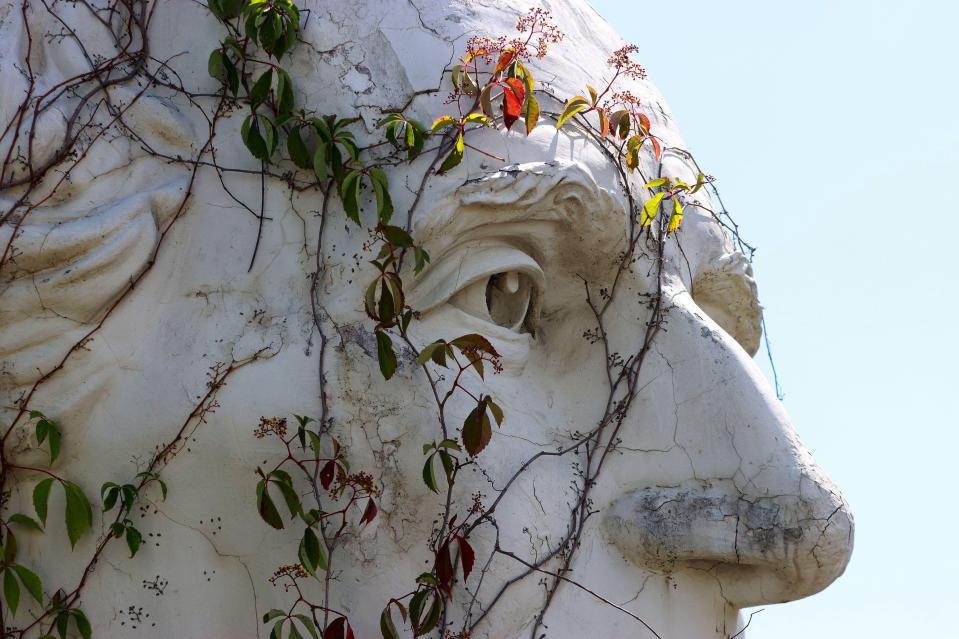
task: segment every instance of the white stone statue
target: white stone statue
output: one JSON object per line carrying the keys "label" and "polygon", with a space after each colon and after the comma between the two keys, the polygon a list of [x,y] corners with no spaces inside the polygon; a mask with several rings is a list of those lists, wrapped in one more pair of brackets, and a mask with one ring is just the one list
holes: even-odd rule
{"label": "white stone statue", "polygon": [[[295,414],[313,417],[338,440],[352,472],[370,473],[377,515],[361,523],[367,499],[351,505],[325,571],[298,581],[322,628],[345,615],[357,638],[380,637],[380,612],[395,597],[408,607],[417,576],[434,568],[437,541],[477,503],[468,537],[476,562],[464,578],[462,547],[454,546],[452,594],[431,636],[729,638],[741,631],[743,607],[793,600],[819,591],[841,575],[852,549],[853,519],[840,493],[800,443],[784,410],[751,358],[759,348],[761,312],[751,269],[704,188],[688,198],[682,228],[666,236],[647,233],[637,244],[619,171],[594,138],[545,117],[528,137],[522,124],[471,131],[463,164],[423,182],[437,134],[417,161],[386,167],[398,227],[415,205],[410,234],[432,258],[418,275],[409,255],[402,270],[408,304],[420,314],[409,326],[409,345],[392,333],[399,364],[391,380],[381,375],[374,326],[364,311],[364,290],[376,275],[367,227],[375,226],[371,191],[363,190],[362,227],[347,221],[339,197],[306,187],[281,149],[266,178],[240,139],[244,103],[215,112],[222,85],[208,75],[208,55],[227,33],[202,2],[5,0],[0,7],[0,148],[7,157],[0,180],[0,423],[4,434],[4,519],[17,512],[36,518],[33,489],[51,473],[80,485],[93,504],[92,529],[71,549],[64,523],[64,493],[54,481],[45,533],[13,524],[20,562],[42,577],[44,606],[57,591],[85,612],[95,637],[269,637],[263,614],[297,602],[290,575],[304,531],[272,488],[285,528],[275,531],[257,514],[257,468],[266,473],[286,455],[276,431],[296,432]],[[470,36],[517,37],[516,23],[534,4],[461,0],[362,0],[346,3],[306,1],[301,8],[299,42],[282,62],[294,79],[296,104],[348,119],[361,147],[384,140],[376,121],[397,110],[426,123],[456,110],[447,100],[451,67],[462,59]],[[423,483],[424,445],[443,440],[428,369],[444,394],[456,370],[416,364],[414,354],[435,340],[484,335],[499,354],[498,369],[464,373],[461,384],[476,397],[490,395],[505,415],[482,454],[455,453],[463,465],[447,505],[445,476],[436,458],[437,495]],[[544,113],[561,111],[563,100],[611,79],[608,57],[623,45],[612,28],[582,0],[544,1],[563,37],[544,58],[529,57]],[[636,96],[663,148],[662,167],[648,144],[630,181],[639,198],[651,197],[643,182],[662,174],[694,183],[699,172],[662,97],[646,79],[632,76],[616,86]],[[164,501],[157,481],[144,488],[128,518],[144,539],[133,559],[123,539],[108,539],[117,508],[102,514],[101,485],[127,483],[151,467],[170,489]],[[42,636],[55,621],[23,588],[17,614],[4,607],[5,636]],[[124,53],[105,87],[91,81],[59,96],[61,85]],[[477,402],[462,390],[444,407],[452,440]],[[62,429],[61,453],[50,467],[50,442],[37,443],[37,410]],[[49,108],[19,110],[27,96],[46,96]],[[391,614],[400,636],[413,636],[394,604]],[[315,507],[306,484],[297,484],[305,507]],[[71,138],[82,152],[58,154]],[[198,94],[191,104],[177,86]]]}

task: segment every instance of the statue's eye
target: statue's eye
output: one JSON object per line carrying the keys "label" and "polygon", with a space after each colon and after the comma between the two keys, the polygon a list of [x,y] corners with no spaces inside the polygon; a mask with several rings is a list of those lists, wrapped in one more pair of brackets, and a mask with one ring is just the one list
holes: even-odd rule
{"label": "statue's eye", "polygon": [[450,303],[464,311],[512,331],[533,333],[534,327],[535,302],[537,301],[537,287],[533,277],[528,273],[518,270],[510,270],[493,274],[470,285],[461,290],[450,299]]}
{"label": "statue's eye", "polygon": [[525,252],[510,245],[500,244],[473,244],[457,248],[433,263],[415,284],[412,293],[414,308],[424,314],[446,303],[476,318],[515,333],[534,333],[541,297],[545,288],[545,276],[537,262]]}

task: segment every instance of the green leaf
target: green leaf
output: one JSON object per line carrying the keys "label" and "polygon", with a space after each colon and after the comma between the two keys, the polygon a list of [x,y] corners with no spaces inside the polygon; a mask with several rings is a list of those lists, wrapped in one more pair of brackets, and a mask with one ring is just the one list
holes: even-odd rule
{"label": "green leaf", "polygon": [[422,624],[416,628],[415,636],[421,636],[430,632],[437,624],[439,620],[440,610],[440,598],[434,595],[432,603],[428,612]]}
{"label": "green leaf", "polygon": [[233,96],[237,96],[239,91],[239,73],[234,62],[227,55],[224,59],[224,64],[226,68],[227,78],[227,83]]}
{"label": "green leaf", "polygon": [[406,143],[409,161],[414,159],[421,153],[425,140],[423,133],[423,128],[416,120],[409,120],[406,125]]}
{"label": "green leaf", "polygon": [[435,476],[433,465],[433,455],[430,455],[426,460],[422,472],[422,476],[425,484],[432,492],[437,493],[439,492]]}
{"label": "green leaf", "polygon": [[415,264],[414,269],[414,274],[419,274],[430,260],[429,254],[420,246],[416,246],[414,249]]}
{"label": "green leaf", "polygon": [[399,635],[392,619],[389,604],[382,612],[380,619],[380,628],[383,639],[399,639]]}
{"label": "green leaf", "polygon": [[221,50],[217,49],[212,51],[208,59],[208,72],[211,77],[218,80],[222,83],[225,83],[228,79],[226,67],[224,61],[226,57],[224,53]]}
{"label": "green leaf", "polygon": [[268,98],[272,84],[273,76],[273,70],[269,67],[257,80],[250,91],[249,97],[253,108],[255,109]]}
{"label": "green leaf", "polygon": [[65,639],[67,633],[70,616],[68,610],[64,610],[57,615],[55,622],[57,631],[61,639]]}
{"label": "green leaf", "polygon": [[396,306],[394,302],[394,298],[390,288],[385,279],[381,288],[381,292],[378,305],[378,318],[381,323],[390,323],[390,321],[395,315]]}
{"label": "green leaf", "polygon": [[[409,607],[410,616],[414,629],[420,625],[420,618],[422,614],[426,599],[429,594],[429,590],[422,590],[415,593],[411,599]],[[433,578],[434,586],[436,581],[432,574],[424,573]],[[420,582],[424,575],[421,575],[416,582]]]}
{"label": "green leaf", "polygon": [[[423,366],[428,360],[432,360],[440,366],[446,366],[445,359],[447,345],[445,341],[440,339],[423,348],[416,359],[416,363]],[[436,355],[439,350],[439,356]]]}
{"label": "green leaf", "polygon": [[281,114],[286,114],[292,111],[294,103],[294,96],[292,80],[288,73],[282,69],[278,69],[277,94],[278,94],[277,103],[277,111]]}
{"label": "green leaf", "polygon": [[[299,498],[292,484],[292,479],[287,475],[287,481],[272,481],[279,489],[285,501],[291,516],[294,517],[302,513],[302,506]],[[278,474],[281,471],[274,471],[274,475]]]}
{"label": "green leaf", "polygon": [[15,536],[12,531],[8,530],[6,542],[3,548],[3,557],[4,563],[9,564],[13,563],[16,559],[18,551],[18,545]]}
{"label": "green leaf", "polygon": [[407,248],[413,246],[413,241],[410,235],[402,228],[394,226],[384,226],[381,230],[384,236],[389,243],[399,248]]}
{"label": "green leaf", "polygon": [[328,569],[328,558],[326,552],[325,546],[312,529],[308,527],[305,531],[299,547],[299,559],[304,568],[313,576],[318,568],[324,571]]}
{"label": "green leaf", "polygon": [[320,181],[326,181],[328,178],[327,155],[327,145],[321,139],[318,143],[313,156],[312,167],[317,177]]}
{"label": "green leaf", "polygon": [[245,145],[253,156],[258,159],[265,160],[269,157],[267,145],[260,132],[258,116],[251,114],[245,118],[241,128],[241,137]]}
{"label": "green leaf", "polygon": [[272,609],[263,615],[263,623],[265,624],[274,619],[281,616],[285,617],[287,615],[284,611],[277,609]]}
{"label": "green leaf", "polygon": [[131,552],[131,558],[136,555],[142,543],[142,535],[138,530],[131,525],[126,527],[125,539],[129,549]]}
{"label": "green leaf", "polygon": [[308,150],[300,134],[300,127],[293,127],[287,136],[287,150],[291,159],[297,167],[304,169],[310,169],[314,167]]}
{"label": "green leaf", "polygon": [[386,380],[390,379],[393,375],[397,367],[397,359],[393,348],[392,341],[387,333],[383,331],[376,331],[377,344],[377,348],[380,370]]}
{"label": "green leaf", "polygon": [[124,484],[120,489],[122,497],[122,508],[125,513],[128,513],[132,508],[138,494],[137,488],[131,484]]}
{"label": "green leaf", "polygon": [[641,226],[646,227],[650,225],[655,218],[657,216],[660,204],[666,194],[665,192],[658,192],[651,197],[643,206],[641,220]]}
{"label": "green leaf", "polygon": [[388,189],[388,179],[385,173],[382,169],[374,167],[370,169],[370,180],[374,190],[377,206],[377,213],[380,221],[385,224],[389,222],[393,212],[393,204]]}
{"label": "green leaf", "polygon": [[24,587],[37,603],[42,604],[43,600],[42,584],[40,577],[30,570],[23,566],[15,563],[11,568],[15,571],[21,582]]}
{"label": "green leaf", "polygon": [[267,151],[265,157],[259,158],[269,163],[272,154],[276,148],[278,140],[275,127],[273,123],[268,117],[262,117],[260,121],[261,121],[263,125],[262,129]]}
{"label": "green leaf", "polygon": [[91,505],[80,487],[70,482],[63,483],[66,500],[65,518],[68,535],[71,543],[71,547],[75,547],[77,542],[92,525],[93,515]]}
{"label": "green leaf", "polygon": [[[440,450],[438,451],[448,483],[452,483],[453,474],[455,469],[453,460],[449,453],[445,450]],[[457,450],[459,447],[457,443]]]}
{"label": "green leaf", "polygon": [[3,574],[3,585],[4,599],[12,615],[15,615],[18,607],[20,596],[20,589],[13,572],[9,570],[5,570]]}
{"label": "green leaf", "polygon": [[304,614],[300,613],[301,614],[295,614],[294,616],[306,629],[309,633],[313,639],[319,639],[316,629],[312,620]]}
{"label": "green leaf", "polygon": [[451,152],[443,162],[438,172],[442,174],[448,171],[458,165],[462,161],[464,152],[464,141],[462,131],[457,135],[457,139]]}
{"label": "green leaf", "polygon": [[341,198],[343,202],[344,210],[348,218],[358,225],[362,225],[359,218],[359,204],[360,182],[361,172],[354,170],[347,175],[343,181],[342,186]]}
{"label": "green leaf", "polygon": [[257,485],[256,489],[258,510],[262,519],[271,526],[276,529],[281,529],[284,527],[282,519],[268,491],[265,480],[260,480]]}
{"label": "green leaf", "polygon": [[104,489],[108,490],[105,497],[103,497],[103,491],[100,492],[103,500],[103,508],[104,512],[110,511],[115,505],[120,493],[119,487],[114,484],[111,488],[107,488],[108,484],[104,484]]}
{"label": "green leaf", "polygon": [[35,486],[32,497],[35,510],[41,523],[45,526],[47,516],[49,496],[54,478],[48,478],[41,481]]}
{"label": "green leaf", "polygon": [[51,460],[50,461],[51,465],[55,462],[60,453],[61,447],[61,432],[57,423],[49,420],[49,444]]}
{"label": "green leaf", "polygon": [[10,516],[9,521],[11,523],[15,523],[38,531],[43,532],[43,527],[31,517],[18,513]]}
{"label": "green leaf", "polygon": [[80,609],[75,608],[70,611],[74,618],[75,624],[83,639],[90,639],[92,635],[92,630],[91,625],[86,616]]}
{"label": "green leaf", "polygon": [[342,187],[344,181],[347,174],[343,164],[342,155],[337,145],[332,143],[329,149],[330,167],[333,175],[339,187]]}

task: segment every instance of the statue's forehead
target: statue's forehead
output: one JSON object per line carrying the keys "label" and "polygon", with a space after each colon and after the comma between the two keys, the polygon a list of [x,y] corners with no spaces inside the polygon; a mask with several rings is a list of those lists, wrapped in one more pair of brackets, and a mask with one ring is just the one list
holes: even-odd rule
{"label": "statue's forehead", "polygon": [[[625,44],[617,33],[588,3],[569,0],[506,2],[502,0],[479,2],[454,0],[359,0],[349,3],[307,3],[311,16],[305,22],[303,38],[314,46],[299,48],[294,57],[294,68],[300,86],[312,103],[329,104],[328,110],[354,109],[369,123],[386,111],[402,107],[415,92],[422,94],[410,107],[413,115],[429,121],[442,114],[449,91],[449,70],[463,59],[470,37],[517,38],[516,21],[535,7],[548,8],[552,21],[564,34],[563,40],[550,46],[546,58],[527,61],[539,88],[546,89],[562,100],[587,92],[587,83],[601,89],[613,76],[607,61],[612,52]],[[639,97],[657,135],[668,145],[683,146],[682,140],[665,100],[651,81],[619,77],[616,90],[627,90]],[[642,48],[637,59],[642,63]]]}

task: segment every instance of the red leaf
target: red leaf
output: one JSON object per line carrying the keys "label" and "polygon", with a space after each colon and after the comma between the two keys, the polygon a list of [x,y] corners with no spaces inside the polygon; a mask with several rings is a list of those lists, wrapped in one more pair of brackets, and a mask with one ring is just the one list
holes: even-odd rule
{"label": "red leaf", "polygon": [[467,579],[473,567],[475,559],[475,554],[471,546],[464,537],[456,534],[455,538],[459,546],[461,555],[460,557],[463,569],[464,576],[464,580]]}
{"label": "red leaf", "polygon": [[334,478],[336,465],[334,460],[329,460],[320,471],[320,478],[321,484],[325,490],[328,490]]}
{"label": "red leaf", "polygon": [[361,524],[367,524],[373,521],[377,514],[378,510],[373,499],[371,497],[368,502],[363,515],[360,521]]}
{"label": "red leaf", "polygon": [[344,639],[346,622],[346,617],[339,617],[328,624],[323,634],[323,639]]}
{"label": "red leaf", "polygon": [[654,137],[650,137],[653,145],[655,156],[657,160],[661,160],[662,148],[658,140]]}
{"label": "red leaf", "polygon": [[522,82],[515,78],[507,78],[504,80],[503,101],[503,114],[505,127],[509,130],[520,116],[525,95],[525,88]]}
{"label": "red leaf", "polygon": [[470,455],[475,457],[489,444],[492,435],[491,426],[486,411],[487,406],[486,398],[483,398],[467,417],[462,430],[462,437],[465,449]]}
{"label": "red leaf", "polygon": [[439,588],[445,593],[447,598],[451,599],[451,591],[453,575],[453,568],[449,546],[449,542],[443,544],[437,553],[435,561],[435,573],[439,584]]}

